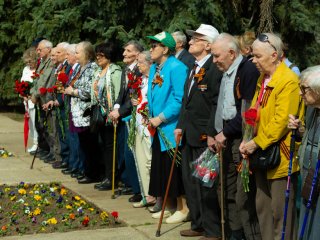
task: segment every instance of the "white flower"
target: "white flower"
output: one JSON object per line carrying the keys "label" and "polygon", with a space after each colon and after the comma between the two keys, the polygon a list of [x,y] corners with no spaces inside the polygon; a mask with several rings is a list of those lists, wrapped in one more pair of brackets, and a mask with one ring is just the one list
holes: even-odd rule
{"label": "white flower", "polygon": [[16,202],[24,204],[23,203],[25,202],[24,199],[21,198],[17,201]]}
{"label": "white flower", "polygon": [[39,194],[39,191],[37,189],[35,192],[34,190],[34,194]]}

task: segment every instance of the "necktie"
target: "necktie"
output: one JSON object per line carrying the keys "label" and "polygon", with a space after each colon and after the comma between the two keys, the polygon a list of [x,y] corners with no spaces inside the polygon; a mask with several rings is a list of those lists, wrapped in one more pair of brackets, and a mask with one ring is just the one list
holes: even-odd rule
{"label": "necktie", "polygon": [[193,68],[188,79],[188,95],[189,95],[194,82],[193,78],[194,78],[195,73],[198,66],[198,65],[199,64],[195,63]]}

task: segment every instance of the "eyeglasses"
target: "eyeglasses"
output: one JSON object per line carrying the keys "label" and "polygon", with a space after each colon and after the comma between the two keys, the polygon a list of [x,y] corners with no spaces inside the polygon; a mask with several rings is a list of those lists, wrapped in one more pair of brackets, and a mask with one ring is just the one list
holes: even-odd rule
{"label": "eyeglasses", "polygon": [[106,56],[102,53],[99,53],[97,54],[96,55],[97,60],[98,58],[102,58]]}
{"label": "eyeglasses", "polygon": [[265,34],[261,34],[258,36],[258,40],[262,42],[266,42],[270,44],[275,51],[277,51],[277,49],[275,47],[270,41],[267,35]]}
{"label": "eyeglasses", "polygon": [[204,41],[208,41],[204,39],[203,39],[193,36],[192,35],[191,40],[195,42]]}
{"label": "eyeglasses", "polygon": [[41,52],[42,50],[47,48],[49,47],[44,47],[42,48],[37,48],[36,50]]}
{"label": "eyeglasses", "polygon": [[161,47],[165,47],[161,44],[157,43],[152,43],[151,46],[152,49],[154,49],[159,46]]}
{"label": "eyeglasses", "polygon": [[309,91],[307,90],[311,90],[311,88],[306,86],[299,85],[300,90],[303,96],[304,95]]}

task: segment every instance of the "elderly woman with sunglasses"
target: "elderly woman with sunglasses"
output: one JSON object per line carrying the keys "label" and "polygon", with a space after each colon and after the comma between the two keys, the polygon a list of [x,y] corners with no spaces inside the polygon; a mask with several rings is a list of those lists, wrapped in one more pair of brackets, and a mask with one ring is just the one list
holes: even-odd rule
{"label": "elderly woman with sunglasses", "polygon": [[300,93],[307,107],[306,116],[306,124],[305,128],[304,125],[300,119],[295,119],[294,115],[289,115],[289,122],[288,127],[292,129],[297,129],[297,135],[303,137],[301,146],[299,150],[299,160],[302,177],[302,196],[300,208],[299,233],[300,239],[319,239],[320,229],[320,199],[317,193],[319,193],[319,170],[318,173],[318,188],[316,185],[313,195],[313,203],[309,212],[309,216],[304,227],[304,234],[301,234],[302,227],[307,209],[306,205],[309,197],[313,177],[319,157],[320,143],[320,65],[316,66],[310,67],[303,71],[300,78]]}
{"label": "elderly woman with sunglasses", "polygon": [[[280,143],[280,164],[276,167],[272,169],[254,169],[257,189],[256,200],[256,208],[261,230],[262,239],[280,239],[282,231],[284,215],[285,199],[289,162],[289,149],[291,133],[287,127],[289,113],[300,116],[304,110],[300,103],[299,88],[299,80],[296,74],[291,71],[281,60],[283,53],[283,45],[282,41],[277,35],[270,33],[263,33],[253,43],[253,62],[257,67],[261,74],[257,84],[255,95],[251,106],[257,110],[259,118],[256,119],[256,135],[250,142],[241,142],[240,150],[243,155],[249,155],[255,152],[260,147],[263,151],[275,143]],[[292,164],[291,187],[285,235],[285,239],[294,239],[295,211],[295,200],[297,184],[297,173],[299,170],[298,161],[294,158]]]}

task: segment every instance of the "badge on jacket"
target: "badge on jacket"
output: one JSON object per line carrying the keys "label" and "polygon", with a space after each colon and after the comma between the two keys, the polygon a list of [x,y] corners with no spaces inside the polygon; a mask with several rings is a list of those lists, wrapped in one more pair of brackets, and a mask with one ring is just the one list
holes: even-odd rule
{"label": "badge on jacket", "polygon": [[207,84],[204,84],[200,85],[199,83],[198,88],[198,90],[202,91],[202,92],[207,90]]}

